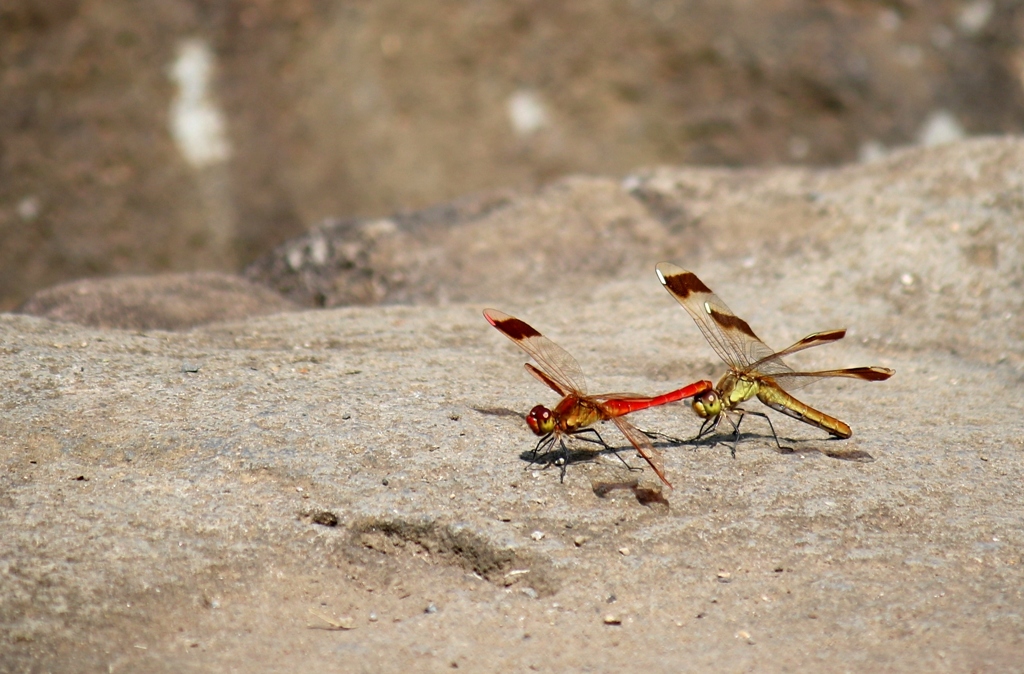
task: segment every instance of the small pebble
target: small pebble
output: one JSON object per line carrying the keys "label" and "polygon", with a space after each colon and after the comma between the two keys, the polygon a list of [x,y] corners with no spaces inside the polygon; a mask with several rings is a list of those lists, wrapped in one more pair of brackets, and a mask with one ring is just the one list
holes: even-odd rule
{"label": "small pebble", "polygon": [[621,622],[621,618],[613,614],[606,614],[603,620],[604,624],[611,625],[620,625],[622,621]]}
{"label": "small pebble", "polygon": [[545,533],[541,531],[535,531],[531,533],[531,538],[536,541],[540,541],[541,540],[545,537]]}

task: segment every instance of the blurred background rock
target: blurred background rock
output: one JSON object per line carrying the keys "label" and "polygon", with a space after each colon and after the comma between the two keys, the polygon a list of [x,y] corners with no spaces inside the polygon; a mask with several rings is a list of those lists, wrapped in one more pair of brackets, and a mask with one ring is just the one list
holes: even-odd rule
{"label": "blurred background rock", "polygon": [[190,270],[238,271],[262,254],[327,217],[373,217],[414,210],[492,188],[529,188],[569,173],[623,174],[637,167],[664,163],[739,166],[786,164],[828,165],[878,157],[894,146],[948,141],[967,135],[1020,132],[1024,125],[1024,7],[1018,2],[990,0],[765,0],[496,1],[178,0],[127,3],[98,0],[4,0],[0,16],[0,309],[13,309],[40,288],[80,277]]}

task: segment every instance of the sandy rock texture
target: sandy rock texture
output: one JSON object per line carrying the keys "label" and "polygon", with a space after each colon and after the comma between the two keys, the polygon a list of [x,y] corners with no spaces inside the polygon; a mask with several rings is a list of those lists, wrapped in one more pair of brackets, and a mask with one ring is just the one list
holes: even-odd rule
{"label": "sandy rock texture", "polygon": [[[852,304],[869,319],[861,329],[914,348],[934,348],[1021,366],[1024,349],[1024,233],[1024,142],[1016,138],[992,138],[897,153],[885,160],[835,169],[723,170],[666,167],[640,171],[620,179],[570,176],[533,193],[483,195],[411,216],[332,223],[287,242],[249,268],[248,277],[272,287],[302,305],[333,306],[361,303],[427,303],[503,301],[517,306],[575,301],[578,315],[603,315],[603,308],[593,309],[592,292],[610,281],[649,277],[653,260],[670,259],[695,269],[719,270],[719,281],[770,288],[776,304],[751,306],[752,323],[773,328],[783,341],[792,335],[782,329],[799,319],[805,332],[821,326],[842,324]],[[799,312],[808,296],[836,298],[815,302],[813,313]],[[949,325],[973,327],[950,331]]]}
{"label": "sandy rock texture", "polygon": [[392,0],[357,3],[338,0],[162,0],[157,3],[113,3],[96,0],[3,0],[0,14],[0,310],[12,310],[40,288],[83,277],[203,270],[235,271],[326,217],[378,217],[449,201],[475,191],[542,185],[567,174],[621,175],[637,166],[659,163],[742,166],[787,163],[832,165],[895,147],[965,134],[1020,133],[1024,128],[1024,89],[1021,84],[1023,6],[1009,1],[728,0],[500,1],[437,0],[429,4]]}
{"label": "sandy rock texture", "polygon": [[284,312],[298,307],[266,287],[252,283],[233,275],[214,272],[185,273],[78,280],[38,291],[17,312],[59,321],[104,328],[178,330],[218,321],[236,320],[252,316]]}
{"label": "sandy rock texture", "polygon": [[[460,232],[478,234],[496,283],[469,267],[462,285],[447,280],[447,303],[430,287],[421,306],[354,307],[276,314],[175,332],[102,330],[9,313],[0,317],[0,463],[0,658],[6,671],[709,671],[1014,671],[1024,660],[1024,472],[1020,227],[1024,142],[993,139],[901,154],[886,161],[828,171],[737,171],[667,168],[641,172],[623,182],[579,177],[513,200],[523,236],[567,219],[565,194],[592,194],[626,213],[623,227],[657,232],[633,247],[621,237],[621,269],[604,275],[545,249],[531,272],[481,226]],[[526,461],[535,440],[517,415],[554,396],[523,371],[524,355],[484,322],[479,310],[491,305],[525,319],[577,356],[595,390],[660,392],[725,370],[692,322],[660,286],[652,269],[662,254],[693,270],[771,345],[779,348],[812,331],[846,325],[847,340],[791,358],[796,367],[887,366],[897,371],[888,382],[828,381],[799,391],[800,398],[851,423],[855,436],[843,442],[775,413],[775,426],[793,453],[778,453],[764,423],[750,419],[734,460],[725,444],[660,445],[674,490],[660,491],[650,471],[628,472],[614,456],[576,453],[565,478]],[[681,404],[635,414],[638,425],[687,438],[699,421]],[[580,235],[581,261],[599,245]],[[607,485],[631,480],[639,487],[607,491]],[[601,430],[612,444],[623,444],[611,427]]]}

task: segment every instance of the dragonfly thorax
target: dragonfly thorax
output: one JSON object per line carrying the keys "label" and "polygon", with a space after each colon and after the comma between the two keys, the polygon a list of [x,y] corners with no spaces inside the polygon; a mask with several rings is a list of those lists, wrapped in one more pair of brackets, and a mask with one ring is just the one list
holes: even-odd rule
{"label": "dragonfly thorax", "polygon": [[754,397],[758,392],[759,387],[757,380],[735,372],[728,372],[720,380],[716,389],[720,393],[722,406],[728,410]]}
{"label": "dragonfly thorax", "polygon": [[542,405],[536,405],[529,413],[526,418],[526,421],[531,430],[535,435],[544,436],[553,432],[555,428],[555,417],[549,409]]}

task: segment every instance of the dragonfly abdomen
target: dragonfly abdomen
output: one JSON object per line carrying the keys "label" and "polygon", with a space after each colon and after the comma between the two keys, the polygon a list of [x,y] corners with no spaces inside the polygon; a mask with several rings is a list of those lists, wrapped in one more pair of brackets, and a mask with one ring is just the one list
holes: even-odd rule
{"label": "dragonfly abdomen", "polygon": [[711,390],[712,386],[710,381],[702,380],[682,388],[658,396],[648,397],[636,397],[614,396],[603,401],[602,405],[606,412],[614,416],[620,416],[652,407],[659,406],[697,396]]}
{"label": "dragonfly abdomen", "polygon": [[808,424],[818,427],[836,437],[843,439],[851,437],[852,429],[845,423],[825,413],[815,409],[798,400],[778,387],[762,387],[757,394],[758,399],[766,405],[777,411]]}

